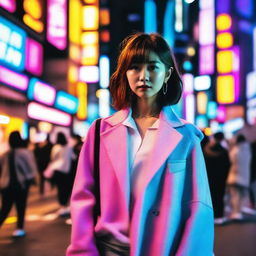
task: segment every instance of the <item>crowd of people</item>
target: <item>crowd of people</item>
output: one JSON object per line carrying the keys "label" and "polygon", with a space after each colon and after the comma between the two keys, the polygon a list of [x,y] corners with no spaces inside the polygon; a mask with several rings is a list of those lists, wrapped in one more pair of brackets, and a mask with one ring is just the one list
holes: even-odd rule
{"label": "crowd of people", "polygon": [[55,186],[57,190],[57,199],[60,207],[57,214],[61,216],[70,214],[69,207],[69,201],[74,181],[79,153],[82,145],[82,141],[80,135],[73,135],[69,138],[62,132],[57,133],[56,142],[51,142],[49,133],[44,141],[35,144],[23,139],[18,131],[13,131],[9,137],[9,150],[0,157],[0,187],[1,197],[0,220],[0,228],[8,216],[13,205],[15,205],[17,214],[17,228],[13,233],[13,237],[20,237],[26,234],[24,226],[24,222],[26,209],[30,186],[34,184],[38,186],[40,196],[44,198],[46,191],[46,187],[53,189]]}
{"label": "crowd of people", "polygon": [[205,136],[202,142],[202,147],[205,159],[213,206],[214,212],[215,224],[224,224],[231,220],[242,220],[247,216],[244,214],[256,214],[255,206],[256,206],[256,192],[255,188],[256,178],[256,141],[248,141],[246,134],[238,133],[234,135],[231,139],[227,140],[222,132],[218,132],[209,137]]}

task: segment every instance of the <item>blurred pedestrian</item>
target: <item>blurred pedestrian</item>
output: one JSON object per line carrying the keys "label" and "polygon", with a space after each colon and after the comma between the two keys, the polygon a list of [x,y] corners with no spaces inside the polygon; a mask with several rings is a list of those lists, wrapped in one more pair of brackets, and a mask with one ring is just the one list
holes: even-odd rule
{"label": "blurred pedestrian", "polygon": [[208,141],[205,146],[204,144],[203,150],[204,154],[206,163],[206,167],[207,171],[211,194],[214,212],[214,220],[215,224],[223,224],[228,220],[224,215],[224,199],[226,187],[226,182],[230,166],[230,162],[228,153],[227,149],[223,145],[224,135],[222,132],[218,132],[213,135],[213,142]]}
{"label": "blurred pedestrian", "polygon": [[[110,89],[113,99],[113,104],[118,111],[114,115],[102,119],[100,123],[93,123],[89,130],[80,155],[76,177],[71,200],[72,226],[71,244],[67,251],[67,256],[98,255],[132,255],[162,256],[176,255],[213,255],[213,214],[210,195],[204,161],[200,144],[202,137],[201,131],[191,124],[177,117],[170,106],[177,103],[181,97],[182,83],[173,54],[166,41],[158,34],[136,33],[123,41],[117,67],[110,81]],[[100,157],[93,157],[98,145]],[[99,163],[99,173],[96,168]]]}
{"label": "blurred pedestrian", "polygon": [[39,172],[40,177],[39,184],[39,192],[43,197],[45,190],[45,178],[43,174],[44,171],[48,165],[50,161],[51,150],[52,150],[53,145],[50,140],[50,134],[47,134],[47,135],[46,139],[42,142],[37,143],[35,146],[34,153],[36,160],[37,165]]}
{"label": "blurred pedestrian", "polygon": [[241,134],[237,136],[235,144],[232,148],[230,152],[230,157],[231,165],[227,181],[230,200],[231,209],[230,218],[231,219],[239,220],[243,218],[242,211],[242,201],[248,197],[249,193],[250,177],[251,151],[250,144],[246,140],[244,135]]}
{"label": "blurred pedestrian", "polygon": [[44,176],[48,179],[52,179],[55,184],[56,184],[57,188],[57,196],[60,207],[59,212],[58,210],[59,215],[64,215],[69,213],[69,175],[70,170],[71,166],[71,162],[73,155],[72,149],[69,147],[67,139],[64,133],[60,132],[57,135],[56,144],[52,148],[50,160],[49,164],[44,172]]}
{"label": "blurred pedestrian", "polygon": [[25,235],[24,225],[24,221],[27,201],[29,189],[31,184],[35,182],[35,179],[37,175],[37,169],[33,153],[24,147],[25,144],[20,135],[18,131],[15,131],[10,134],[9,139],[10,150],[3,155],[0,160],[0,188],[2,196],[2,204],[0,212],[0,226],[1,226],[9,214],[14,203],[17,211],[17,229],[13,233],[13,237],[20,237]]}

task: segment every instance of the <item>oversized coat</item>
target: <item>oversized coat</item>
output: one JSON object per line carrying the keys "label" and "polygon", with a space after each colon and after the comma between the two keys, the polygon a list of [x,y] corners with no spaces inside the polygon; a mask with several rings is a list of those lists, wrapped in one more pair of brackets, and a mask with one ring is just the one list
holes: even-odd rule
{"label": "oversized coat", "polygon": [[100,235],[98,231],[113,231],[115,226],[120,230],[129,222],[130,256],[166,256],[170,255],[189,256],[208,256],[213,255],[213,243],[214,235],[213,212],[204,160],[201,149],[200,142],[202,134],[195,126],[177,117],[170,107],[165,107],[161,113],[156,143],[142,167],[145,173],[145,177],[136,196],[136,202],[131,216],[129,216],[130,180],[128,166],[128,134],[127,127],[122,123],[128,115],[130,109],[125,109],[117,112],[112,116],[103,119],[101,123],[100,136],[100,176],[101,214],[95,226],[93,222],[93,208],[95,204],[93,171],[93,156],[95,121],[91,126],[80,154],[77,173],[71,200],[72,228],[71,243],[67,250],[67,256],[99,256],[95,243],[95,234]]}

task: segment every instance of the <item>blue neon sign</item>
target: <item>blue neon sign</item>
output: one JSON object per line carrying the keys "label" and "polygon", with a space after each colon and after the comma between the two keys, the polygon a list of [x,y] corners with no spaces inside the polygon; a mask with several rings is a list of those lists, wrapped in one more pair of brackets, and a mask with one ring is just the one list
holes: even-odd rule
{"label": "blue neon sign", "polygon": [[57,94],[55,103],[55,107],[66,112],[71,114],[75,114],[77,112],[78,108],[78,98],[74,96],[63,91],[58,91]]}
{"label": "blue neon sign", "polygon": [[0,37],[0,64],[2,64],[18,71],[23,71],[25,66],[25,51],[26,39],[26,35],[25,31],[15,25],[7,20],[0,16],[0,32],[1,30]]}

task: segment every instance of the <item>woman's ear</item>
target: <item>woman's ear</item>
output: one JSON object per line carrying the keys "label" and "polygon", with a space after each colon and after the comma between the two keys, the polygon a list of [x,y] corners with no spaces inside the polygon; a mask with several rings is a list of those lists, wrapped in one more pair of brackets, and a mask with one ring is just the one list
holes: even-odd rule
{"label": "woman's ear", "polygon": [[166,84],[169,79],[173,71],[173,67],[169,67],[171,68],[166,72],[166,74],[165,82]]}

